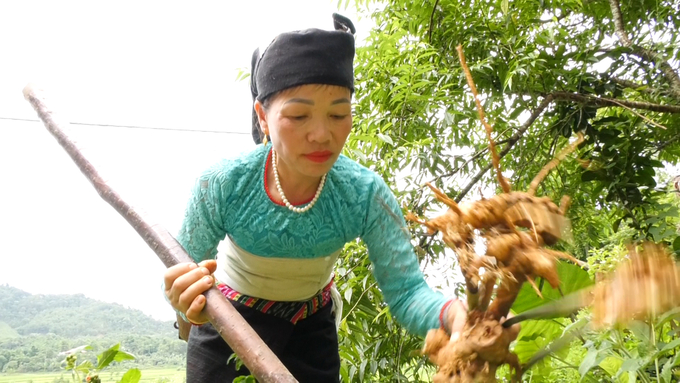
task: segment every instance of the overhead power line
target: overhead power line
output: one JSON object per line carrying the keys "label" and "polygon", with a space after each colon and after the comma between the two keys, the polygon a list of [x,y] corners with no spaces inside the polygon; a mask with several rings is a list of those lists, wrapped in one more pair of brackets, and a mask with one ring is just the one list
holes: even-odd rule
{"label": "overhead power line", "polygon": [[[251,135],[251,132],[220,131],[216,130],[188,129],[176,128],[152,127],[145,126],[125,125],[105,124],[97,123],[70,122],[71,125],[86,126],[108,127],[129,129],[152,130],[183,132],[208,133],[225,134]],[[32,119],[8,117],[0,117],[0,120],[25,121],[28,122],[41,122],[39,119]]]}

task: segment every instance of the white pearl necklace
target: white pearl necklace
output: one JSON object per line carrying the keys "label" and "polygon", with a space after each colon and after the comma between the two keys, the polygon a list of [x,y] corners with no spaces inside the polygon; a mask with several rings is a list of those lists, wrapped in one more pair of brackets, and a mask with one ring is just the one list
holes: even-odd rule
{"label": "white pearl necklace", "polygon": [[324,186],[326,178],[326,174],[323,175],[320,181],[319,185],[313,198],[310,203],[303,207],[297,207],[291,204],[286,197],[283,191],[280,183],[279,176],[276,163],[276,153],[272,148],[272,166],[274,174],[277,191],[278,191],[285,206],[290,210],[297,213],[303,213],[307,211],[313,207],[317,201]]}

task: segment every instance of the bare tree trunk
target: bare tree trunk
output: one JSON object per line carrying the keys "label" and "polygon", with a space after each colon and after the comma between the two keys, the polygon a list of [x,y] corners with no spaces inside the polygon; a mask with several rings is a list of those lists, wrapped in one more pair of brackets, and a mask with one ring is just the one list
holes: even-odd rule
{"label": "bare tree trunk", "polygon": [[[49,108],[41,91],[29,85],[24,88],[24,95],[34,108],[49,132],[53,135],[92,184],[101,197],[126,219],[167,267],[183,262],[193,262],[184,249],[167,230],[152,222],[140,212],[125,202],[104,180],[93,166],[84,156],[73,141],[64,132],[59,121],[55,121],[54,114]],[[298,382],[243,318],[215,287],[205,293],[207,303],[205,310],[215,328],[257,379],[261,382],[283,383]]]}

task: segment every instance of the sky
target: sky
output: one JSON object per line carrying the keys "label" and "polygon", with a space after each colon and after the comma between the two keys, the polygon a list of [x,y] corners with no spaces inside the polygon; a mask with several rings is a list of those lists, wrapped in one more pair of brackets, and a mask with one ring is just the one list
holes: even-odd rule
{"label": "sky", "polygon": [[[164,301],[161,285],[164,266],[127,222],[105,203],[44,127],[22,95],[24,86],[32,82],[47,91],[52,108],[71,123],[67,131],[103,176],[128,203],[144,211],[174,235],[179,229],[192,183],[202,170],[221,158],[235,156],[254,147],[250,135],[251,99],[247,81],[235,81],[240,69],[248,72],[253,49],[266,46],[277,33],[313,27],[332,29],[331,13],[338,12],[338,0],[252,1],[130,1],[102,2],[66,0],[60,1],[0,1],[0,202],[0,285],[7,284],[35,294],[83,294],[93,298],[138,309],[158,319],[174,320],[174,310]],[[367,17],[360,18],[351,7],[339,11],[354,20],[359,41],[367,35],[371,24]]]}

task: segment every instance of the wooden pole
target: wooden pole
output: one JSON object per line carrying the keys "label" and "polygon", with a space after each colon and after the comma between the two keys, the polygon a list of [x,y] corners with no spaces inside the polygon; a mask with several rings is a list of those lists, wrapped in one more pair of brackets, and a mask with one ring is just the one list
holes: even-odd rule
{"label": "wooden pole", "polygon": [[[61,127],[69,124],[57,120],[54,112],[48,108],[44,92],[29,84],[23,90],[24,96],[31,104],[49,132],[52,134],[91,183],[100,196],[125,218],[168,268],[181,262],[194,262],[183,248],[170,233],[158,224],[150,221],[142,212],[137,210],[124,201],[119,194],[108,185],[71,139],[67,136]],[[297,381],[243,318],[225,298],[215,286],[205,292],[206,304],[205,310],[211,323],[256,378],[262,383],[289,383]]]}

